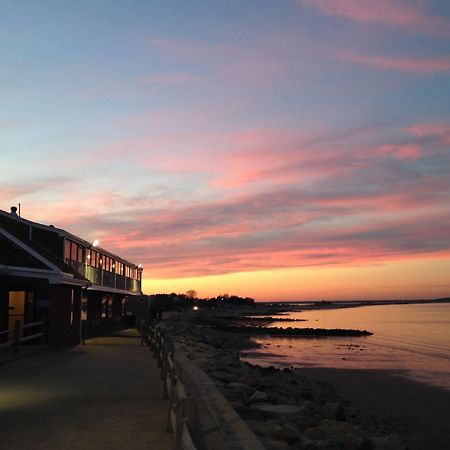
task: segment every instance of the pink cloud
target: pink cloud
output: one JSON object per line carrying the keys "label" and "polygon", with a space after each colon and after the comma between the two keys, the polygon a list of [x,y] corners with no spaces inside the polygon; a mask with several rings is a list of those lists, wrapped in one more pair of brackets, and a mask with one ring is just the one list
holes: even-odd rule
{"label": "pink cloud", "polygon": [[[310,132],[273,129],[243,129],[239,132],[170,134],[166,132],[149,137],[121,143],[94,156],[104,163],[106,154],[112,169],[118,155],[129,153],[142,172],[136,179],[129,178],[121,165],[120,191],[114,178],[96,184],[90,173],[64,184],[55,179],[28,186],[22,197],[27,204],[27,218],[53,224],[88,239],[100,239],[102,246],[127,258],[145,264],[146,277],[170,277],[224,273],[237,271],[315,265],[354,264],[449,254],[448,221],[450,217],[442,199],[450,190],[446,170],[446,141],[449,131],[448,124],[439,122],[416,124],[404,129],[388,127],[334,133],[328,130]],[[170,185],[161,201],[153,197],[155,185],[147,182],[164,170],[164,184]],[[47,189],[51,192],[58,185],[58,191],[47,204],[32,206],[33,190]],[[181,195],[169,184],[192,174],[193,184],[182,183]],[[188,153],[184,147],[168,153],[179,140],[190,143]],[[15,185],[8,185],[8,194],[20,193],[22,180]],[[189,195],[191,189],[204,195]],[[123,164],[123,156],[116,161]],[[138,189],[129,189],[130,183]]]}
{"label": "pink cloud", "polygon": [[450,145],[450,123],[440,122],[435,123],[427,123],[417,124],[408,128],[408,131],[421,138],[435,138],[442,145]]}
{"label": "pink cloud", "polygon": [[418,33],[446,37],[450,37],[450,21],[430,14],[419,6],[418,2],[404,2],[397,0],[379,0],[375,1],[369,0],[298,0],[300,4],[313,7],[326,15],[342,17],[354,21],[366,23],[379,23],[387,25],[393,28],[401,28],[412,33]]}
{"label": "pink cloud", "polygon": [[367,66],[374,67],[385,70],[393,70],[410,72],[415,73],[433,73],[446,72],[450,71],[450,57],[418,58],[393,57],[379,56],[370,56],[352,53],[346,51],[339,54],[337,59],[342,61],[355,63]]}

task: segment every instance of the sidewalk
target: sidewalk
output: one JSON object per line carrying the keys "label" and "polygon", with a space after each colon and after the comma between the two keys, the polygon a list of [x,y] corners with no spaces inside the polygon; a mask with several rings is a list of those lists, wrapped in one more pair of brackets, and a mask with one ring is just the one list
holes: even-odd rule
{"label": "sidewalk", "polygon": [[140,339],[130,331],[127,336],[93,338],[75,348],[46,353],[14,361],[0,366],[0,447],[10,450],[72,449],[77,450],[164,450],[173,448],[173,437],[165,431],[167,402],[161,398],[162,388],[159,371],[147,346],[139,346]]}

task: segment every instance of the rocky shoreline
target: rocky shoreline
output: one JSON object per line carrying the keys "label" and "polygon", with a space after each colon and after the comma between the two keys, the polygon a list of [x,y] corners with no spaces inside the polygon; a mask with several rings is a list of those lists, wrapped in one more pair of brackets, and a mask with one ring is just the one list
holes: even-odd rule
{"label": "rocky shoreline", "polygon": [[305,377],[296,370],[258,367],[241,361],[240,354],[242,350],[254,347],[247,332],[237,332],[231,328],[225,329],[195,318],[191,320],[168,319],[164,321],[164,326],[190,359],[207,373],[235,409],[260,439],[267,449],[272,450],[294,449],[303,450],[401,450],[406,448],[392,424],[374,415],[364,412],[338,396],[334,390],[326,384]]}

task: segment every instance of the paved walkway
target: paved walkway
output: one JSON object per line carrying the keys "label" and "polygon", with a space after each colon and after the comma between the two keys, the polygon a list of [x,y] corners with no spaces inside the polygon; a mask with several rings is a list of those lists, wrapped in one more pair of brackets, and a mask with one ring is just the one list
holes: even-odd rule
{"label": "paved walkway", "polygon": [[0,448],[11,450],[63,450],[67,449],[82,450],[164,450],[173,448],[173,437],[165,431],[165,417],[168,403],[161,398],[162,389],[159,370],[147,346],[141,347],[139,338],[130,331],[127,336],[94,338],[75,348],[45,353],[0,365]]}

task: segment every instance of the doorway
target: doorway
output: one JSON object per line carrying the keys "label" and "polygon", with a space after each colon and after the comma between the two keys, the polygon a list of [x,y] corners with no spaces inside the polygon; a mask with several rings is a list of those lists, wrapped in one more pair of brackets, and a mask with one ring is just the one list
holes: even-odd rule
{"label": "doorway", "polygon": [[34,318],[34,292],[30,291],[9,291],[8,304],[8,329],[13,330],[16,322],[18,319],[22,325],[27,323],[31,323]]}

